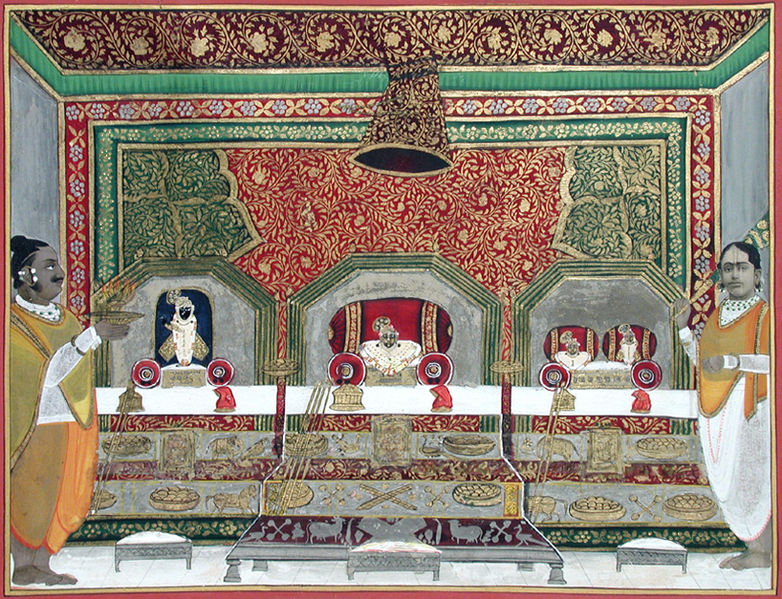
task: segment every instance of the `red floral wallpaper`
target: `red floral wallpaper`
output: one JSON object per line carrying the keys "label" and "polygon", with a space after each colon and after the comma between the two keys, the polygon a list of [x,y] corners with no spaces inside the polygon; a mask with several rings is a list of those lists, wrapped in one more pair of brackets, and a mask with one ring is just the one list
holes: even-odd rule
{"label": "red floral wallpaper", "polygon": [[[560,213],[558,184],[564,169],[565,135],[560,146],[476,151],[457,146],[453,151],[454,169],[435,178],[394,178],[362,170],[358,178],[343,149],[248,148],[226,149],[229,167],[238,180],[237,194],[265,242],[235,261],[278,299],[279,353],[284,356],[287,325],[287,297],[352,252],[437,252],[507,301],[558,257],[558,251],[551,249],[552,230]],[[135,99],[64,103],[66,252],[68,274],[67,305],[83,319],[88,311],[93,268],[90,225],[94,182],[89,167],[93,150],[89,129],[91,123],[137,124],[199,120],[275,121],[281,119],[355,119],[356,111],[372,105],[376,98],[268,98],[248,99]],[[522,117],[553,121],[546,128],[556,136],[559,120],[575,114],[589,119],[585,127],[599,135],[593,116],[662,116],[686,118],[688,133],[685,148],[689,238],[678,242],[687,259],[685,268],[686,288],[693,295],[708,285],[714,265],[715,241],[713,216],[718,207],[714,191],[715,125],[713,97],[706,95],[623,95],[519,96],[507,95],[444,99],[446,117],[468,117],[477,121]],[[696,299],[692,326],[699,329],[714,305],[711,291]],[[503,357],[509,348],[511,315],[507,303],[503,320]]]}
{"label": "red floral wallpaper", "polygon": [[238,193],[265,242],[235,261],[238,265],[281,301],[353,252],[438,252],[494,292],[528,283],[560,255],[550,246],[560,210],[558,186],[564,169],[564,148],[550,147],[485,151],[456,150],[453,154],[454,168],[444,175],[430,178],[401,178],[374,174],[348,163],[346,150],[276,149],[227,149],[229,167],[238,180]]}

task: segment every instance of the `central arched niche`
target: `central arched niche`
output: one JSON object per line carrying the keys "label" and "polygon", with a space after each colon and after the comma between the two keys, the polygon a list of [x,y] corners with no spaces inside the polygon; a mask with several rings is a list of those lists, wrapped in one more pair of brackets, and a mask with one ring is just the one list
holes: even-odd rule
{"label": "central arched niche", "polygon": [[446,310],[451,318],[453,337],[447,353],[454,362],[453,384],[473,386],[492,382],[488,366],[499,356],[501,302],[496,297],[457,267],[436,255],[392,255],[362,254],[346,258],[292,297],[288,337],[288,356],[299,361],[302,369],[290,380],[295,384],[313,384],[327,376],[327,365],[333,353],[328,340],[329,322],[337,311],[347,304],[358,301],[399,297],[420,298],[434,303]]}

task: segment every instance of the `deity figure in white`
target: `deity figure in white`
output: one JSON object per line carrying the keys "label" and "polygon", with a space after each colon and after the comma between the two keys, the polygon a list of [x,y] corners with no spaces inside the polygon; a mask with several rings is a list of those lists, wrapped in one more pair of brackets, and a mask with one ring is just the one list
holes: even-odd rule
{"label": "deity figure in white", "polygon": [[393,376],[400,372],[406,367],[414,365],[420,358],[423,348],[417,343],[410,340],[399,340],[399,334],[387,316],[380,316],[373,322],[373,330],[378,333],[378,340],[361,343],[359,354],[367,365],[376,369],[386,376]]}
{"label": "deity figure in white", "polygon": [[622,334],[622,338],[620,342],[620,348],[617,353],[617,359],[622,361],[626,366],[630,366],[641,357],[638,348],[638,342],[636,337],[629,324],[623,324],[618,327],[618,331]]}
{"label": "deity figure in white", "polygon": [[164,359],[169,360],[175,355],[179,365],[184,367],[190,365],[194,357],[199,360],[204,359],[208,353],[207,345],[197,332],[197,322],[193,302],[186,296],[181,294],[179,289],[169,291],[166,295],[166,301],[174,306],[174,313],[170,322],[164,326],[172,333],[161,346],[159,352]]}
{"label": "deity figure in white", "polygon": [[554,353],[554,359],[563,366],[569,370],[576,370],[584,367],[593,359],[589,352],[581,350],[579,341],[573,335],[571,331],[565,331],[560,337],[559,341],[561,345],[565,344],[565,350]]}

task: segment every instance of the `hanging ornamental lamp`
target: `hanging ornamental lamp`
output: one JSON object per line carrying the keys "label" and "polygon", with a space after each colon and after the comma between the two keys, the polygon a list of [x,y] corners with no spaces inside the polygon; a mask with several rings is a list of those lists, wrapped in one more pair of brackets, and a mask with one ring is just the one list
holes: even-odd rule
{"label": "hanging ornamental lamp", "polygon": [[402,176],[431,176],[444,172],[453,165],[449,157],[448,142],[437,68],[434,60],[428,58],[406,63],[387,66],[389,82],[359,148],[350,158],[360,166],[384,174]]}

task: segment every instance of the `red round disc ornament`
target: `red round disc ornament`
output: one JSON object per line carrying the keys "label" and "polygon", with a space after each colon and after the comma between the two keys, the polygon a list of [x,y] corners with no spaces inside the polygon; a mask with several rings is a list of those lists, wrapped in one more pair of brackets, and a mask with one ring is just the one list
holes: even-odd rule
{"label": "red round disc ornament", "polygon": [[662,372],[660,367],[655,361],[649,360],[641,360],[632,365],[631,375],[633,383],[636,387],[645,391],[649,391],[658,387],[662,380]]}
{"label": "red round disc ornament", "polygon": [[221,358],[215,358],[207,365],[207,381],[213,386],[218,387],[230,384],[233,379],[235,374],[235,370],[233,366],[228,360]]}
{"label": "red round disc ornament", "polygon": [[366,367],[361,357],[356,354],[348,352],[343,352],[334,355],[329,362],[328,369],[329,377],[335,385],[351,384],[357,386],[364,382],[366,371]]}
{"label": "red round disc ornament", "polygon": [[447,354],[436,352],[432,352],[424,355],[419,362],[416,372],[418,380],[421,384],[428,385],[447,385],[451,380],[453,373],[453,362]]}
{"label": "red round disc ornament", "polygon": [[161,379],[161,367],[155,360],[149,359],[141,359],[134,364],[131,371],[131,378],[135,385],[141,388],[152,388],[158,385]]}
{"label": "red round disc ornament", "polygon": [[550,391],[560,388],[565,388],[569,387],[571,380],[571,373],[563,366],[555,362],[551,362],[544,365],[539,372],[539,379],[541,386]]}

